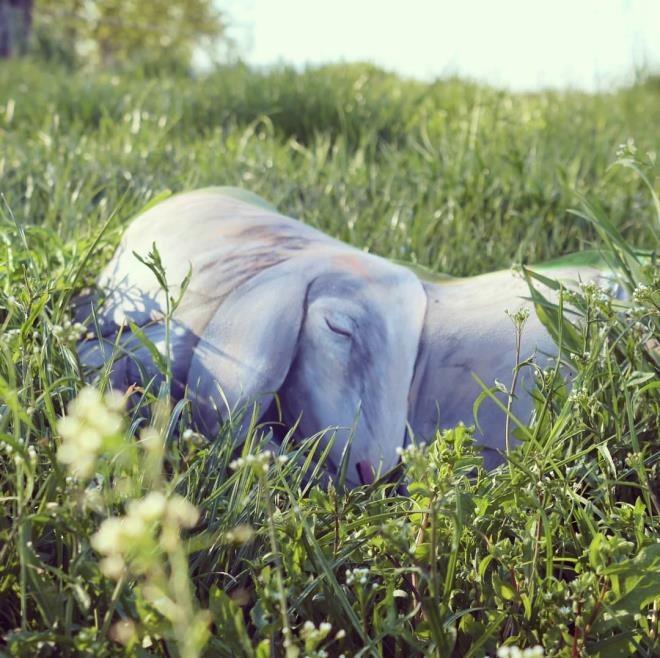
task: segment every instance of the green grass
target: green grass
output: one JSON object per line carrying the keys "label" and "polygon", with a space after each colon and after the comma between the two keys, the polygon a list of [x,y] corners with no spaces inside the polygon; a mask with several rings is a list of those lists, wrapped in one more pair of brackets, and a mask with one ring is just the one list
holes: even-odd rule
{"label": "green grass", "polygon": [[[424,86],[361,65],[259,75],[237,66],[198,80],[58,71],[28,61],[0,67],[0,534],[0,655],[266,656],[271,655],[492,656],[501,645],[542,646],[547,656],[657,656],[660,588],[658,380],[659,272],[653,255],[660,226],[654,153],[660,146],[660,89],[651,81],[611,94],[550,93],[515,95],[453,79]],[[346,493],[303,476],[305,458],[312,470],[316,438],[294,447],[287,462],[248,461],[248,454],[260,454],[267,437],[255,426],[243,448],[235,446],[229,424],[217,438],[191,435],[186,404],[169,409],[159,391],[147,390],[135,408],[125,410],[121,428],[96,428],[100,445],[75,441],[82,433],[58,422],[84,383],[75,351],[76,328],[66,327],[73,295],[92,283],[131,217],[160,192],[217,184],[247,187],[289,214],[375,253],[457,276],[546,260],[574,251],[606,247],[632,299],[615,303],[589,287],[566,301],[582,311],[576,325],[567,324],[561,310],[538,298],[538,309],[561,341],[563,358],[578,372],[572,392],[566,391],[555,369],[537,372],[541,397],[536,421],[520,432],[526,439],[504,468],[485,473],[467,429],[460,427],[405,455],[399,475],[408,482],[408,494],[382,481]],[[93,461],[89,474],[57,457],[60,444],[68,443]],[[130,519],[110,548],[96,534],[110,518]],[[84,427],[108,411],[98,399],[88,417],[76,410]],[[186,497],[198,512],[186,511],[176,495]]]}

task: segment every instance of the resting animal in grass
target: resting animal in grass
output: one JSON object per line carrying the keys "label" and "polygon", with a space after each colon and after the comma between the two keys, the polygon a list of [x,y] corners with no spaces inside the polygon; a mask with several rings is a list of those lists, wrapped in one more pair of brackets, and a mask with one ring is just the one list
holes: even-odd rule
{"label": "resting animal in grass", "polygon": [[[505,311],[519,308],[528,292],[526,284],[506,271],[469,279],[423,280],[415,271],[355,249],[279,212],[255,195],[232,188],[209,188],[171,197],[146,211],[130,224],[116,252],[97,282],[107,296],[97,312],[100,337],[80,344],[81,362],[95,368],[114,358],[110,383],[120,389],[161,376],[150,352],[127,327],[131,321],[165,354],[165,295],[152,272],[133,255],[145,256],[156,242],[173,296],[191,267],[191,280],[172,318],[170,338],[174,397],[191,399],[195,422],[212,439],[223,418],[256,400],[265,420],[272,414],[275,393],[279,396],[285,425],[292,425],[300,418],[298,433],[305,437],[330,427],[338,427],[329,455],[328,469],[336,471],[349,436],[353,432],[347,476],[349,486],[366,481],[396,465],[397,449],[410,440],[408,426],[419,440],[432,438],[435,428],[473,422],[472,404],[482,390],[471,374],[476,373],[489,387],[497,379],[509,385],[516,357],[513,326]],[[478,439],[484,447],[488,467],[499,462],[504,444],[505,413],[489,399],[480,410]],[[521,359],[537,351],[552,354],[556,347],[533,313],[523,334]],[[532,408],[528,376],[521,372],[512,413],[527,422]],[[598,269],[580,269],[581,278],[598,277]],[[557,271],[558,277],[578,277],[575,268]]]}

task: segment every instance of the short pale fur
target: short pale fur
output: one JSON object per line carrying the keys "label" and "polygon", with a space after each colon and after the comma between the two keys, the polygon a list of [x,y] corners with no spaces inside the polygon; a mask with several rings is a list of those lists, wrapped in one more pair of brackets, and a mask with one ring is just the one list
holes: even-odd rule
{"label": "short pale fur", "polygon": [[[190,284],[172,319],[173,397],[189,396],[197,423],[212,439],[221,421],[248,403],[258,402],[265,419],[277,393],[287,426],[299,422],[298,433],[305,437],[330,427],[336,428],[328,465],[331,472],[337,468],[348,439],[352,437],[347,482],[352,486],[365,479],[364,464],[377,473],[393,467],[397,460],[397,449],[412,438],[431,440],[436,428],[474,422],[471,406],[481,389],[471,374],[475,373],[490,387],[497,379],[509,387],[516,358],[514,328],[508,315],[526,304],[527,284],[509,272],[435,282],[422,280],[412,270],[346,245],[301,222],[284,216],[258,197],[233,188],[210,188],[172,196],[143,213],[129,225],[113,258],[97,280],[106,297],[97,312],[101,336],[80,346],[82,361],[96,367],[109,360],[119,327],[130,319],[165,353],[164,295],[153,274],[133,254],[146,255],[156,243],[173,293],[192,267]],[[145,378],[160,378],[147,349],[125,328],[111,376],[113,386],[122,389]],[[505,414],[493,401],[486,401],[480,411],[478,436],[489,466],[499,462],[504,445]],[[532,311],[523,335],[521,359],[537,354],[541,360],[556,353],[554,344]],[[521,373],[512,412],[526,423],[532,411],[530,371]],[[552,274],[567,280],[598,278],[599,271],[592,268],[566,268]]]}

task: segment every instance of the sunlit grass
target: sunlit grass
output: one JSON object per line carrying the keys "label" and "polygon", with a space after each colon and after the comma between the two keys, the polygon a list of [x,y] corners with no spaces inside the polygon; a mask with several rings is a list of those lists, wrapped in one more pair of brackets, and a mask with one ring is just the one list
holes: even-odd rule
{"label": "sunlit grass", "polygon": [[[260,76],[238,68],[200,81],[54,72],[23,64],[0,68],[0,498],[0,655],[266,656],[270,655],[491,656],[508,646],[559,656],[657,655],[660,587],[659,331],[659,274],[654,254],[660,222],[657,205],[658,91],[647,85],[604,96],[546,94],[524,97],[450,80],[426,87],[362,67]],[[196,434],[185,402],[170,408],[161,389],[136,390],[124,411],[90,392],[68,407],[85,384],[74,346],[83,329],[73,322],[71,296],[93,283],[132,215],[164,189],[185,189],[208,184],[242,185],[264,196],[284,211],[376,253],[459,275],[541,260],[595,245],[603,248],[629,294],[626,302],[589,286],[562,299],[580,312],[581,320],[570,328],[558,307],[536,299],[577,376],[569,392],[553,368],[537,371],[540,400],[526,439],[502,469],[485,473],[468,429],[459,427],[405,453],[393,480],[344,491],[320,481],[318,436],[298,445],[286,437],[282,459],[267,453],[269,437],[254,421],[245,444],[236,446],[236,427],[227,423],[216,438]],[[80,433],[104,414],[111,419],[80,443]]]}

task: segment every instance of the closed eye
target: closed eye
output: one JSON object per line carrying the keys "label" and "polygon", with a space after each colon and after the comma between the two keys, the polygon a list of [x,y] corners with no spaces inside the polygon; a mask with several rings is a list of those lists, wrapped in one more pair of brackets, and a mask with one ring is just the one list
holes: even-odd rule
{"label": "closed eye", "polygon": [[350,322],[346,319],[331,319],[326,317],[325,320],[326,324],[330,330],[337,334],[350,338],[352,337],[352,327]]}

